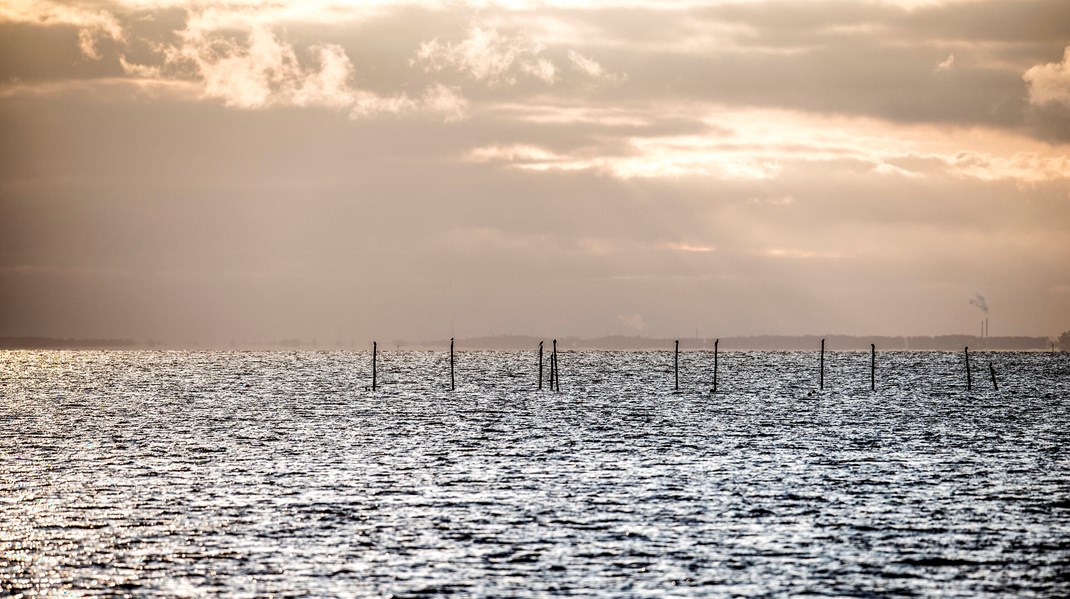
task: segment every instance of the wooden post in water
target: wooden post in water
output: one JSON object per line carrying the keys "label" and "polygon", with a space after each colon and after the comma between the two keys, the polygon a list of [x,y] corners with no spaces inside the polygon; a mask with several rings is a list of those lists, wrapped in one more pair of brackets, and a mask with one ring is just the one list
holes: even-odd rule
{"label": "wooden post in water", "polygon": [[552,379],[551,386],[553,390],[558,392],[560,391],[559,368],[557,354],[557,340],[553,338],[552,359]]}
{"label": "wooden post in water", "polygon": [[990,361],[989,367],[991,379],[994,389],[994,390],[998,391],[998,386],[995,372],[994,367]]}
{"label": "wooden post in water", "polygon": [[538,350],[538,390],[541,391],[543,387],[543,341],[540,340]]}
{"label": "wooden post in water", "polygon": [[679,373],[678,369],[679,357],[679,340],[675,340],[674,365],[674,375],[675,381],[674,390],[679,392]]}
{"label": "wooden post in water", "polygon": [[820,390],[823,390],[824,384],[824,365],[825,343],[825,339],[821,339],[820,362],[819,386]]}
{"label": "wooden post in water", "polygon": [[375,391],[377,387],[377,342],[373,341],[372,371],[372,390]]}
{"label": "wooden post in water", "polygon": [[715,339],[714,352],[714,363],[713,392],[716,393],[717,391],[718,375],[718,350],[719,338]]}
{"label": "wooden post in water", "polygon": [[455,390],[455,380],[454,357],[454,338],[451,338],[450,345],[450,369],[451,387],[451,391]]}
{"label": "wooden post in water", "polygon": [[968,391],[972,390],[972,381],[969,363],[968,345],[964,349],[966,370],[967,380],[967,389]]}
{"label": "wooden post in water", "polygon": [[554,352],[552,346],[549,358],[549,376],[548,381],[550,390],[553,391],[554,387],[555,367],[555,357]]}
{"label": "wooden post in water", "polygon": [[875,391],[875,344],[871,344],[871,391]]}

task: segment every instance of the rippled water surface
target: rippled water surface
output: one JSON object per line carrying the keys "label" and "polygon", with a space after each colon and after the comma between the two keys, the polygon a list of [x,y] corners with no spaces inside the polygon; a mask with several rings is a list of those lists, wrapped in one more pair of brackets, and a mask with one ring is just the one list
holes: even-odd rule
{"label": "rippled water surface", "polygon": [[[818,391],[817,353],[721,353],[717,394],[710,394],[712,355],[682,353],[679,394],[673,392],[672,353],[565,352],[560,355],[561,392],[537,391],[535,353],[469,352],[457,354],[457,391],[449,392],[448,357],[441,352],[379,353],[379,390],[370,391],[370,354],[342,352],[0,352],[0,594],[179,596],[417,596],[453,592],[466,596],[868,595],[1067,596],[1070,589],[1070,354],[975,354],[972,392],[967,392],[961,354],[895,352],[878,355],[877,391],[870,392],[868,353],[829,353],[824,391]],[[998,392],[988,378],[990,361],[998,371]]]}

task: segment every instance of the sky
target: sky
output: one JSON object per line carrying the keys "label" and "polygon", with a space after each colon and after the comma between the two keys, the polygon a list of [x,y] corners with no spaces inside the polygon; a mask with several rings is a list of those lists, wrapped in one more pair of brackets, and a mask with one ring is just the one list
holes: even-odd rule
{"label": "sky", "polygon": [[782,334],[923,335],[977,333],[987,310],[990,335],[1054,336],[1070,328],[1070,2],[1059,0],[850,1],[520,0],[337,1],[147,0],[39,2],[0,0],[0,336],[120,337],[184,343],[259,342],[288,338],[365,343],[370,339],[411,341],[500,334],[691,336]]}

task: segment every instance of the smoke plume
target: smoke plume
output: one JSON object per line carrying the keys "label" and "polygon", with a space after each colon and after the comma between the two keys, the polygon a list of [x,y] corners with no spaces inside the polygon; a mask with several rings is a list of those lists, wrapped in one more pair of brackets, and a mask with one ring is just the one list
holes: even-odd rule
{"label": "smoke plume", "polygon": [[979,292],[975,292],[975,296],[969,299],[969,303],[975,306],[988,316],[989,310],[986,298]]}

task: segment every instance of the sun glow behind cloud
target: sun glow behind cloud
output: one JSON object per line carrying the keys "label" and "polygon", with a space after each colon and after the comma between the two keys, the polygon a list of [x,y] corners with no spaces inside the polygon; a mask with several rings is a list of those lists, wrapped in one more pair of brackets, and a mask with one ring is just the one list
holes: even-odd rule
{"label": "sun glow behind cloud", "polygon": [[[680,298],[707,297],[714,277],[742,298],[733,315],[741,323],[756,304],[790,313],[800,295],[835,303],[835,289],[873,285],[875,301],[914,289],[977,288],[985,277],[1044,298],[1069,283],[1065,223],[1070,216],[1070,119],[1064,10],[1053,2],[815,2],[565,1],[292,2],[131,0],[120,2],[0,2],[0,26],[9,28],[0,96],[14,148],[5,158],[5,244],[0,249],[5,288],[32,290],[25,277],[51,275],[72,298],[75,275],[137,277],[138,269],[113,266],[149,253],[175,271],[226,281],[227,273],[260,272],[329,282],[355,302],[362,288],[346,283],[359,270],[370,289],[416,299],[452,285],[448,271],[475,291],[465,301],[491,314],[528,285],[564,298],[578,292],[589,307],[607,303],[604,314],[644,314],[647,331],[664,332],[651,306],[662,282],[680,286]],[[58,231],[49,243],[28,241],[22,230],[46,239],[67,213],[91,222],[125,252],[115,255],[107,244],[69,255]],[[76,111],[105,116],[113,108],[139,117],[98,123],[61,118]],[[172,240],[157,223],[182,221],[174,230],[195,232]],[[918,327],[942,326],[942,320],[919,308]],[[191,260],[188,239],[197,239],[204,259]],[[696,299],[686,318],[698,318],[706,307]],[[153,233],[151,243],[140,239],[139,226]],[[435,311],[413,299],[413,311]],[[36,298],[26,291],[24,315]]]}

